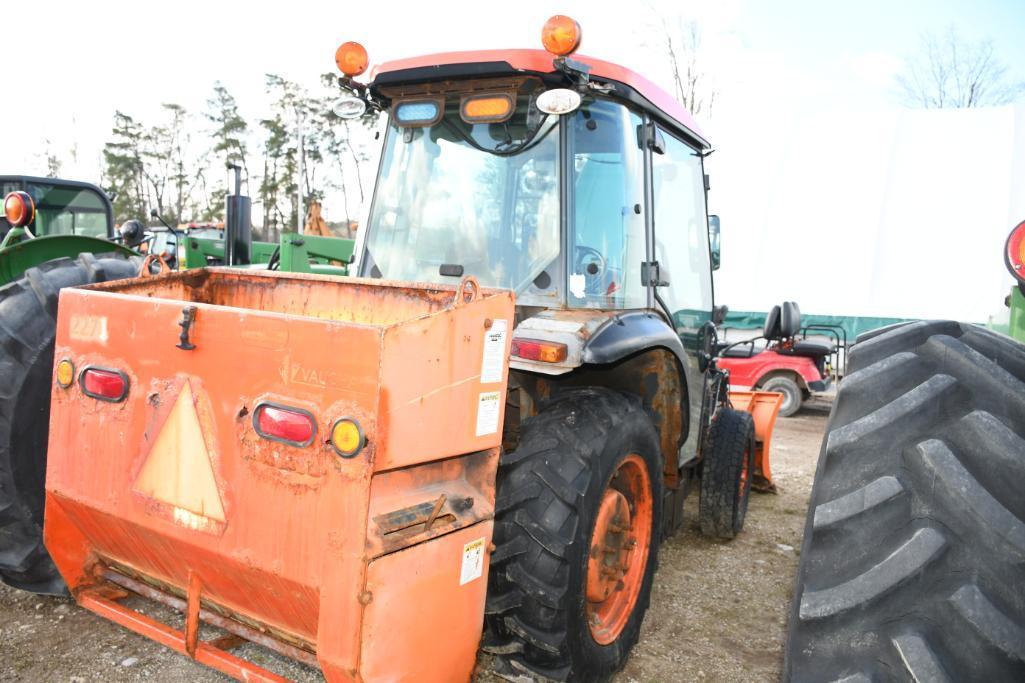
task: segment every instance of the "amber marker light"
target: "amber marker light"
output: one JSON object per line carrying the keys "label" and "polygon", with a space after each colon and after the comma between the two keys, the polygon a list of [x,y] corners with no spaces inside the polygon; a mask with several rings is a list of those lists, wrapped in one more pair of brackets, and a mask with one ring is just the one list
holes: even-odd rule
{"label": "amber marker light", "polygon": [[74,380],[74,365],[72,361],[68,359],[63,359],[56,365],[56,380],[59,386],[63,388],[67,388],[71,386]]}
{"label": "amber marker light", "polygon": [[495,95],[471,95],[463,98],[461,104],[461,118],[468,123],[489,122],[499,122],[504,121],[510,117],[513,111],[513,97],[508,94],[497,94]]}
{"label": "amber marker light", "polygon": [[570,17],[562,15],[554,15],[546,21],[542,29],[541,36],[542,44],[547,51],[557,56],[566,56],[572,53],[579,47],[582,34],[580,24]]}
{"label": "amber marker light", "polygon": [[358,423],[350,418],[342,418],[335,422],[331,434],[331,445],[342,458],[351,458],[356,456],[363,448],[365,441],[364,435]]}
{"label": "amber marker light", "polygon": [[14,227],[19,228],[27,226],[34,220],[35,208],[34,202],[28,193],[21,191],[15,191],[8,194],[4,199],[4,214],[8,222]]}
{"label": "amber marker light", "polygon": [[357,42],[350,41],[344,43],[337,48],[335,56],[336,64],[339,70],[347,77],[351,78],[361,74],[368,68],[368,54],[365,48]]}

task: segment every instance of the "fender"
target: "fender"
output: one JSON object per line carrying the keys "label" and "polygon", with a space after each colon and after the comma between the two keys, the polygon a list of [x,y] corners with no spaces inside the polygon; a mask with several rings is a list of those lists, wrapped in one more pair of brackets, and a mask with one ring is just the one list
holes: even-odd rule
{"label": "fender", "polygon": [[522,321],[515,329],[513,337],[564,343],[568,348],[566,360],[559,363],[531,361],[513,357],[510,366],[514,369],[550,375],[566,374],[584,365],[606,365],[614,363],[638,352],[656,347],[664,347],[672,352],[683,369],[695,361],[687,356],[679,335],[655,312],[646,310],[614,311],[588,309],[568,310],[551,309],[542,311]]}
{"label": "fender", "polygon": [[606,321],[586,342],[583,351],[583,359],[585,363],[596,364],[610,364],[637,352],[655,347],[664,347],[673,352],[683,367],[687,365],[687,357],[682,342],[678,334],[658,315],[649,311],[631,311],[614,316]]}
{"label": "fender", "polygon": [[[510,369],[551,376],[566,376],[557,380],[566,384],[604,382],[611,382],[610,386],[637,393],[638,388],[630,385],[618,386],[619,382],[609,375],[595,376],[591,370],[640,359],[645,352],[660,349],[668,351],[675,360],[676,381],[672,382],[679,397],[678,410],[674,408],[675,420],[680,426],[671,430],[660,429],[665,457],[675,485],[677,468],[698,457],[698,438],[688,438],[693,434],[699,434],[704,374],[699,369],[696,356],[688,355],[679,335],[656,312],[646,310],[616,311],[586,310],[544,310],[521,322],[512,334],[514,339],[534,339],[561,343],[567,345],[567,358],[559,364],[526,360],[513,356],[510,361]],[[647,391],[653,396],[659,391],[653,385]]]}
{"label": "fender", "polygon": [[0,251],[0,286],[7,284],[21,278],[26,270],[51,260],[63,257],[73,258],[84,252],[96,254],[109,253],[122,253],[128,256],[138,256],[138,253],[121,245],[103,239],[77,235],[49,235],[22,240]]}

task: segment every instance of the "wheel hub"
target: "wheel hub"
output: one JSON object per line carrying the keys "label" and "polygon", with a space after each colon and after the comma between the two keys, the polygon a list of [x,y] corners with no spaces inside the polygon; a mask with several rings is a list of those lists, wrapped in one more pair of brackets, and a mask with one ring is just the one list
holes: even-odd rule
{"label": "wheel hub", "polygon": [[603,492],[595,520],[588,560],[585,593],[586,597],[585,610],[592,637],[600,644],[609,644],[619,636],[633,612],[644,578],[650,544],[653,509],[649,476],[646,463],[641,457],[632,454],[622,461]]}
{"label": "wheel hub", "polygon": [[618,491],[608,488],[605,493],[599,511],[589,557],[587,588],[587,599],[592,602],[601,602],[607,599],[622,583],[621,579],[629,568],[631,551],[636,545],[636,540],[628,535],[631,530],[631,517],[628,503],[624,495]]}

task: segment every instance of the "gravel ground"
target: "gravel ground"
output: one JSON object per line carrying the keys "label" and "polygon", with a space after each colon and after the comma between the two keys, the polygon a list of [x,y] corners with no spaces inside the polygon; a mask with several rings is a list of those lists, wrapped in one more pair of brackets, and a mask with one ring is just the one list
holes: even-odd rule
{"label": "gravel ground", "polygon": [[[652,600],[639,641],[623,671],[616,678],[617,683],[660,681],[771,681],[780,678],[786,621],[808,500],[821,438],[830,406],[829,399],[810,402],[796,417],[778,420],[773,443],[772,468],[780,495],[753,495],[743,534],[729,543],[704,539],[697,528],[695,499],[688,502],[689,524],[661,548]],[[154,679],[170,682],[223,681],[223,676],[81,609],[70,601],[21,593],[0,584],[0,681],[132,681]],[[322,680],[317,672],[292,662],[285,662],[252,645],[235,651],[294,680]],[[144,611],[180,628],[182,620],[168,610],[148,608]],[[488,672],[486,659],[478,683],[499,680]]]}

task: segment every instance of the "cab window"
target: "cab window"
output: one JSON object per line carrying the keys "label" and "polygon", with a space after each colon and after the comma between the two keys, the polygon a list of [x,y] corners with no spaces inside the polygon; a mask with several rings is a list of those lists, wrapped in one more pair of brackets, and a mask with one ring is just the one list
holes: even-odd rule
{"label": "cab window", "polygon": [[642,122],[639,116],[621,105],[598,99],[583,105],[571,118],[570,137],[572,171],[571,228],[569,233],[568,274],[568,301],[571,306],[608,309],[641,308],[647,306],[647,293],[641,278],[641,266],[645,259],[646,246],[644,216],[643,153],[638,143],[637,131]]}
{"label": "cab window", "polygon": [[109,217],[107,205],[95,191],[88,188],[57,186],[40,183],[28,183],[27,190],[36,204],[36,217],[33,231],[37,236],[50,235],[79,235],[103,238],[108,237],[108,223]]}
{"label": "cab window", "polygon": [[669,284],[657,291],[670,310],[674,326],[680,334],[692,334],[705,322],[710,319],[713,300],[710,257],[702,159],[694,149],[662,130],[664,153],[652,153],[655,257]]}

